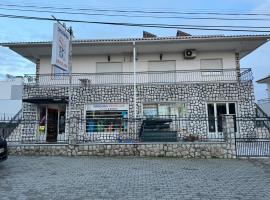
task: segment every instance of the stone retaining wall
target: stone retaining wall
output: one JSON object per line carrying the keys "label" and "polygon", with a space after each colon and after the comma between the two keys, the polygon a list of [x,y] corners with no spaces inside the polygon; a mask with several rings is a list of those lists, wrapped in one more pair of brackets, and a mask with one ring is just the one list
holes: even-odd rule
{"label": "stone retaining wall", "polygon": [[127,156],[150,157],[166,157],[189,158],[236,158],[231,148],[228,143],[208,143],[210,142],[204,143],[205,142],[195,143],[187,142],[185,143],[148,143],[120,144],[90,144],[68,145],[62,145],[34,144],[16,145],[8,147],[10,155],[23,155],[60,156]]}

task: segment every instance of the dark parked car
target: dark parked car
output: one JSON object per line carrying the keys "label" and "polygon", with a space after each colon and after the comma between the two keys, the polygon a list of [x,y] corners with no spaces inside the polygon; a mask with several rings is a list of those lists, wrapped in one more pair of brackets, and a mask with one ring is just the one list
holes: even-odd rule
{"label": "dark parked car", "polygon": [[0,135],[0,162],[6,160],[8,156],[7,149],[7,144],[6,140],[2,137]]}

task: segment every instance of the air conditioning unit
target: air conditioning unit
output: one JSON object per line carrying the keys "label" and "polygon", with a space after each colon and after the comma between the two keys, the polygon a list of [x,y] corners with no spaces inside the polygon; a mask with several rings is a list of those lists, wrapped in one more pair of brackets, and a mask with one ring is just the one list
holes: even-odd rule
{"label": "air conditioning unit", "polygon": [[192,49],[188,49],[184,51],[184,58],[187,59],[194,59],[196,56],[196,50]]}

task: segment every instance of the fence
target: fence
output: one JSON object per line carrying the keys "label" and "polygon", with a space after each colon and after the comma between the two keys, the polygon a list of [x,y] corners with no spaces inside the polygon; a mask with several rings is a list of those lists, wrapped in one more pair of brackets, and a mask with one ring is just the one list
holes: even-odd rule
{"label": "fence", "polygon": [[10,143],[14,144],[27,143],[66,143],[68,142],[68,138],[65,130],[61,129],[61,128],[57,122],[51,121],[45,121],[41,124],[40,121],[35,120],[15,119],[11,120],[13,121],[8,120],[4,121],[2,120],[0,124],[0,136],[5,137],[9,144]]}
{"label": "fence", "polygon": [[[92,120],[83,119],[79,120],[79,132],[77,140],[79,143],[92,142],[101,142],[99,143],[108,142],[142,142],[141,139],[143,132],[143,124],[147,118],[136,118],[138,119],[130,118],[122,119],[108,118],[96,119]],[[170,137],[168,133],[174,131],[177,135],[176,142],[184,141],[188,141],[192,142],[195,141],[200,142],[215,141],[224,142],[224,137],[222,132],[208,133],[208,118],[193,119],[185,118],[179,118],[175,116],[159,116],[158,119],[169,119],[171,120],[163,124],[158,125],[154,127],[153,126],[151,130],[147,130],[153,132],[153,134],[159,134],[156,132],[162,132],[163,136],[159,136],[166,141]]]}
{"label": "fence", "polygon": [[258,118],[253,118],[237,119],[237,125],[241,128],[239,128],[242,133],[243,134],[236,134],[235,140],[236,146],[236,155],[239,157],[270,157],[270,119],[268,118],[262,118],[256,117]]}
{"label": "fence", "polygon": [[[154,71],[136,72],[136,84],[142,84],[183,83],[189,83],[212,82],[225,82],[248,81],[253,79],[251,69],[241,69],[240,73],[234,69],[225,69],[221,70],[183,70],[161,71]],[[47,74],[29,75],[25,75],[24,80],[25,85],[55,86],[65,86],[70,84],[70,80],[72,85],[82,86],[99,85],[118,84],[116,85],[122,84],[126,85],[133,84],[134,80],[134,76],[132,72],[121,72],[117,73],[73,73],[70,78],[69,74]]]}
{"label": "fence", "polygon": [[[64,126],[52,121],[46,121],[42,122],[34,120],[24,120],[18,119],[11,122],[10,121],[2,122],[0,124],[0,132],[6,137],[8,142],[13,143],[68,143],[69,139],[69,127],[75,127],[76,141],[78,143],[133,143],[142,142],[142,135],[144,130],[157,135],[160,134],[161,140],[166,142],[170,136],[169,133],[176,133],[176,137],[175,142],[225,142],[223,128],[221,127],[222,131],[216,132],[210,132],[209,123],[213,121],[212,118],[181,118],[174,116],[159,116],[151,119],[156,120],[166,119],[164,123],[152,123],[156,126],[144,127],[143,125],[146,121],[152,118],[104,118],[100,119],[96,118],[92,119],[77,119],[70,124],[67,119]],[[235,118],[235,138],[238,151],[238,155],[247,155],[249,150],[250,152],[262,150],[266,155],[270,154],[270,120],[267,118]],[[216,123],[221,122],[219,118],[213,119]],[[258,148],[254,149],[256,145]]]}

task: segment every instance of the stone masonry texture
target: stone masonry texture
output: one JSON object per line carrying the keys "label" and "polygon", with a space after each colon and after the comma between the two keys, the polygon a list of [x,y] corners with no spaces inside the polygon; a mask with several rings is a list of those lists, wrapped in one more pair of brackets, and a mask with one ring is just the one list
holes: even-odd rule
{"label": "stone masonry texture", "polygon": [[[238,117],[254,117],[255,113],[254,94],[252,81],[247,82],[227,83],[174,84],[137,85],[137,116],[142,118],[142,103],[153,102],[185,102],[187,105],[187,118],[192,119],[189,125],[190,132],[202,135],[207,135],[207,121],[196,121],[196,119],[206,118],[207,114],[206,105],[207,102],[235,102],[236,104]],[[80,119],[84,119],[84,107],[86,104],[97,103],[124,103],[129,105],[129,117],[134,117],[133,89],[133,85],[112,85],[110,86],[94,85],[92,86],[75,86],[72,88],[71,109],[71,116]],[[47,87],[25,86],[24,91],[24,99],[39,97],[47,98],[64,97],[68,97],[68,87]],[[23,103],[23,117],[30,120],[37,115],[37,104]],[[240,131],[248,136],[252,136],[254,133],[254,124],[249,122],[244,121],[239,123]],[[30,124],[25,124],[24,127],[23,135],[28,139],[34,136],[37,130]],[[84,130],[77,130],[78,134]]]}
{"label": "stone masonry texture", "polygon": [[156,143],[150,144],[152,143],[144,144],[146,143],[130,144],[91,144],[69,145],[56,145],[50,144],[30,145],[10,145],[8,150],[10,155],[29,155],[66,156],[126,156],[149,157],[165,157],[188,158],[234,158],[235,156],[234,152],[232,151],[229,143],[204,143],[200,142],[196,143],[162,143],[158,144]]}

